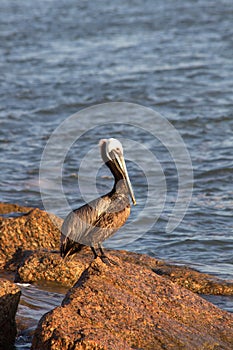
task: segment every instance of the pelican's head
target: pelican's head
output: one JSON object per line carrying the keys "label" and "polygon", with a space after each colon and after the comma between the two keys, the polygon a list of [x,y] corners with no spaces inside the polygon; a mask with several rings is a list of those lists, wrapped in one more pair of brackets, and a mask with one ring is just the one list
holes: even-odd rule
{"label": "pelican's head", "polygon": [[116,176],[116,173],[119,173],[121,177],[125,180],[128,190],[129,193],[132,199],[133,204],[136,205],[136,202],[134,194],[130,180],[128,174],[123,154],[123,149],[122,145],[119,140],[118,140],[114,138],[110,138],[108,139],[102,139],[99,143],[101,155],[104,162],[109,166],[111,171],[112,171],[114,176]]}

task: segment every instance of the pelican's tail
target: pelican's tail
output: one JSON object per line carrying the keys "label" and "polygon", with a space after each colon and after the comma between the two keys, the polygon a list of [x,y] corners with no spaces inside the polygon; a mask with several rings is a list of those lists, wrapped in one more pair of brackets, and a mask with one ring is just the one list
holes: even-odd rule
{"label": "pelican's tail", "polygon": [[63,259],[68,257],[68,256],[72,255],[81,251],[84,246],[84,245],[77,242],[70,240],[67,236],[63,241],[60,246],[60,254]]}

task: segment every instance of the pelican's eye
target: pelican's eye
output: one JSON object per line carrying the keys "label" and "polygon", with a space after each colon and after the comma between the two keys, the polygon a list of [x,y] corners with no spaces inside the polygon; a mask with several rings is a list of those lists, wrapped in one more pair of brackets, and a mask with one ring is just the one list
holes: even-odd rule
{"label": "pelican's eye", "polygon": [[121,154],[122,152],[120,148],[118,147],[116,148],[115,149],[115,150],[117,154]]}

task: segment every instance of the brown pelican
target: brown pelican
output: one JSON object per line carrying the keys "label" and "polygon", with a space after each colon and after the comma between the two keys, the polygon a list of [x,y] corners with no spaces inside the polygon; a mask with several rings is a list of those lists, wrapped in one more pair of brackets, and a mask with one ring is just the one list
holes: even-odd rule
{"label": "brown pelican", "polygon": [[97,248],[100,253],[100,258],[105,262],[111,261],[104,253],[101,243],[110,236],[114,234],[126,221],[130,214],[130,207],[129,194],[135,206],[136,202],[123,155],[123,148],[119,140],[112,138],[100,140],[99,145],[102,158],[111,171],[114,177],[114,186],[110,192],[90,202],[71,212],[66,218],[62,226],[61,242],[60,253],[63,258],[80,251],[83,246],[90,246],[96,259],[98,256]]}

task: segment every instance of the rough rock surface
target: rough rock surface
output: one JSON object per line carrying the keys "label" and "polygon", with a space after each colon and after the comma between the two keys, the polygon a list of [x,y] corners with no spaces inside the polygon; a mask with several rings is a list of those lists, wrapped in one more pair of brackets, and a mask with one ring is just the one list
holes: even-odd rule
{"label": "rough rock surface", "polygon": [[6,203],[4,203],[0,202],[0,215],[2,215],[12,213],[26,213],[33,209],[32,207],[21,206],[16,204]]}
{"label": "rough rock surface", "polygon": [[226,295],[233,295],[233,281],[227,281],[208,274],[199,272],[193,269],[186,266],[179,266],[167,263],[163,260],[159,260],[144,254],[133,253],[126,251],[111,251],[111,254],[120,257],[125,261],[147,267],[152,270],[157,274],[161,275],[169,279],[175,283],[188,289],[196,293],[201,294]]}
{"label": "rough rock surface", "polygon": [[19,288],[14,284],[4,279],[0,279],[0,349],[3,350],[10,349],[14,342],[17,330],[16,329],[15,315],[16,313],[21,293]]}
{"label": "rough rock surface", "polygon": [[44,281],[52,281],[60,283],[64,286],[71,287],[78,279],[81,275],[83,271],[87,268],[90,262],[90,256],[87,256],[82,259],[74,259],[65,260],[61,258],[59,252],[48,252],[41,250],[39,251],[29,252],[29,254],[25,254],[23,261],[19,266],[15,278],[15,282],[25,282],[29,283],[43,280]]}
{"label": "rough rock surface", "polygon": [[233,281],[229,281],[223,280],[207,274],[196,271],[185,266],[181,266],[169,265],[164,264],[163,266],[154,269],[154,272],[165,277],[178,284],[196,293],[200,294],[204,294],[209,295],[207,294],[218,295],[233,295]]}
{"label": "rough rock surface", "polygon": [[0,216],[0,268],[6,268],[4,269],[14,270],[24,254],[23,250],[35,250],[41,248],[55,249],[59,247],[60,235],[59,224],[61,227],[62,219],[56,218],[56,225],[51,221],[51,217],[45,212],[39,209],[34,209],[25,207],[21,207],[13,204],[6,204],[2,203],[0,206],[0,215],[2,214],[20,212],[23,214],[17,217],[8,217]]}
{"label": "rough rock surface", "polygon": [[146,350],[175,349],[184,349],[191,350],[202,349],[229,350],[233,343],[233,315],[219,309],[192,292],[155,273],[146,267],[126,262],[122,263],[121,259],[114,257],[118,265],[107,266],[98,258],[85,270],[76,284],[66,296],[61,306],[56,308],[42,317],[34,336],[32,350],[46,349],[55,350],[59,349],[113,350],[142,349]]}

